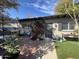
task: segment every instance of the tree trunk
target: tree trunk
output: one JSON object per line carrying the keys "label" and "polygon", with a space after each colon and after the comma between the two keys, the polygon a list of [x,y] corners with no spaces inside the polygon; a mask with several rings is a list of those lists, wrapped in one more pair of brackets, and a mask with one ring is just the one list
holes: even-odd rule
{"label": "tree trunk", "polygon": [[77,19],[73,20],[75,21],[75,29],[77,36],[79,42],[79,28]]}

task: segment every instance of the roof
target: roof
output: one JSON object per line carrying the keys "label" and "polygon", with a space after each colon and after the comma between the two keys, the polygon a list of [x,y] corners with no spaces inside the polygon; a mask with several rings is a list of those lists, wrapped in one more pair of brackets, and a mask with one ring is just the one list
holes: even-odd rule
{"label": "roof", "polygon": [[4,21],[2,20],[0,20],[0,23],[5,23],[3,24],[10,23],[17,23],[19,21],[15,20],[9,20],[5,19]]}
{"label": "roof", "polygon": [[61,18],[65,18],[70,16],[66,14],[62,14],[60,15],[55,15],[49,16],[39,17],[29,18],[23,19],[19,19],[20,23],[22,21],[28,21],[39,20],[50,19],[54,19],[59,18],[57,19]]}

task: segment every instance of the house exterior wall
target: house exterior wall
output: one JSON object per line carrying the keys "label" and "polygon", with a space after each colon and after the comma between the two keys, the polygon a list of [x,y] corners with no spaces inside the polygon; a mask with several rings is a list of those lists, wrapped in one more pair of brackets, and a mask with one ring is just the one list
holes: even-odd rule
{"label": "house exterior wall", "polygon": [[[69,25],[74,25],[75,26],[75,24],[74,21],[71,18],[67,18],[67,17],[63,18],[61,16],[60,18],[48,18],[48,19],[46,18],[45,19],[40,19],[40,20],[45,20],[46,23],[48,24],[51,24],[51,27],[52,27],[52,31],[51,31],[53,34],[62,37],[62,35],[71,35],[74,34],[74,29],[68,29],[68,30],[64,30],[62,29],[62,25],[64,25],[66,23],[70,24],[68,25],[68,28],[72,26],[69,26]],[[24,27],[26,26],[26,23],[28,25],[28,24],[31,24],[31,22],[35,21],[36,20],[24,21],[20,23],[25,26]],[[72,22],[73,24],[71,24]],[[64,26],[65,28],[66,26]],[[38,19],[39,20],[39,19]],[[49,27],[49,26],[48,26]],[[53,35],[52,35],[53,36]]]}
{"label": "house exterior wall", "polygon": [[[74,27],[75,26],[74,23],[75,22],[71,19],[67,18],[61,18],[57,19],[51,19],[47,20],[49,19],[45,20],[47,24],[48,22],[48,24],[51,23],[53,30],[52,28],[52,32],[54,35],[62,37],[62,35],[68,35],[66,34],[70,35],[74,34],[74,29],[66,30],[62,30],[62,26],[64,23],[73,23]],[[71,24],[69,24],[71,25],[73,24]]]}

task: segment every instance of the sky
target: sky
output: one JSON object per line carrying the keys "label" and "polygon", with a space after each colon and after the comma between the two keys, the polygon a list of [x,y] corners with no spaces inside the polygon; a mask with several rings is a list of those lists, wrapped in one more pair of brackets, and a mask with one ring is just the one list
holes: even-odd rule
{"label": "sky", "polygon": [[17,7],[19,8],[17,10],[13,9],[8,10],[10,17],[15,18],[17,17],[21,19],[31,17],[36,17],[47,16],[54,15],[54,8],[56,4],[57,0],[18,0],[18,3],[21,5]]}

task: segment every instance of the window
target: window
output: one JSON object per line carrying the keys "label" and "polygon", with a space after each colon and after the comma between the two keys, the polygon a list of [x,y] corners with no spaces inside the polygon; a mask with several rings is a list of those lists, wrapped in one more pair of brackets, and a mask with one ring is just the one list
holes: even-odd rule
{"label": "window", "polygon": [[52,24],[50,22],[48,25],[47,23],[45,34],[46,37],[51,38],[52,38]]}
{"label": "window", "polygon": [[47,30],[51,30],[52,28],[52,24],[47,24]]}
{"label": "window", "polygon": [[74,23],[62,23],[62,30],[73,30],[74,28]]}
{"label": "window", "polygon": [[74,29],[74,25],[76,25],[74,23],[70,23],[70,29],[69,27],[70,30]]}
{"label": "window", "polygon": [[62,30],[68,30],[68,23],[62,23]]}

